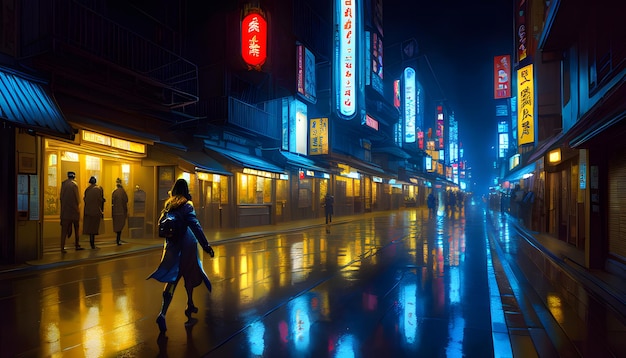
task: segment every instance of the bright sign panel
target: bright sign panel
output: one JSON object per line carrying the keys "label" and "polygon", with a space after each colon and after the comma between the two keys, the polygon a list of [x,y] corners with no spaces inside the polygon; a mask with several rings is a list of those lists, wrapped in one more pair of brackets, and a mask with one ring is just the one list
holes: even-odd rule
{"label": "bright sign panel", "polygon": [[267,55],[267,23],[264,17],[258,13],[250,13],[243,18],[241,26],[241,54],[244,61],[250,66],[255,67],[259,67],[266,61]]}
{"label": "bright sign panel", "polygon": [[335,0],[336,18],[338,33],[337,44],[338,48],[336,49],[338,58],[336,62],[338,79],[337,102],[338,114],[345,119],[351,119],[356,115],[357,89],[358,80],[357,69],[357,24],[358,20],[357,15],[357,0]]}
{"label": "bright sign panel", "polygon": [[404,71],[404,106],[405,128],[405,143],[414,143],[416,139],[416,76],[414,68],[407,67]]}
{"label": "bright sign panel", "polygon": [[518,146],[534,142],[534,92],[533,69],[533,65],[531,64],[518,70],[517,75],[517,94],[519,103],[517,108],[518,114],[517,118],[518,130]]}

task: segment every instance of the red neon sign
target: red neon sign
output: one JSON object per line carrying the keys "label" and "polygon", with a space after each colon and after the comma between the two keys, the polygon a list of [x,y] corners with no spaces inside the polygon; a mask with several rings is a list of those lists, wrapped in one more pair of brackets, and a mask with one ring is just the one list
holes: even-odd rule
{"label": "red neon sign", "polygon": [[243,18],[241,28],[241,54],[244,61],[249,65],[253,67],[260,67],[266,61],[267,55],[267,23],[264,17],[258,13],[250,13]]}

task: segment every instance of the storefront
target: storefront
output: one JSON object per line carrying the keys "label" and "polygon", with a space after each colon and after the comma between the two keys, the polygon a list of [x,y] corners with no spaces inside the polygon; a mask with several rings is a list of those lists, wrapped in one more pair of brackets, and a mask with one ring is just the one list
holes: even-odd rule
{"label": "storefront", "polygon": [[[277,209],[282,209],[282,215],[277,215],[277,221],[285,221],[314,218],[320,218],[324,216],[324,210],[322,206],[326,193],[333,193],[329,186],[331,177],[330,170],[319,166],[315,161],[304,156],[289,152],[279,151],[273,158],[277,163],[281,163],[289,173],[289,182],[278,181],[277,194]],[[281,186],[289,186],[284,189]]]}
{"label": "storefront", "polygon": [[188,182],[197,217],[204,229],[218,229],[224,227],[230,221],[228,216],[232,205],[231,193],[232,189],[232,174],[213,158],[203,151],[189,150],[182,146],[178,148],[157,144],[150,147],[148,158],[143,161],[143,165],[155,167],[157,174],[157,195],[156,206],[158,214],[169,197],[169,191],[177,178],[185,178]]}
{"label": "storefront", "polygon": [[44,83],[37,79],[7,68],[0,68],[0,94],[3,99],[0,103],[0,170],[3,174],[0,178],[0,185],[3,189],[5,204],[0,207],[0,230],[3,234],[0,240],[0,263],[20,263],[30,260],[40,258],[43,252],[42,241],[42,186],[45,176],[42,172],[42,156],[43,142],[48,138],[71,141],[74,137],[74,130],[63,116],[54,99],[47,91]]}
{"label": "storefront", "polygon": [[208,154],[216,159],[230,172],[234,175],[234,188],[232,200],[233,204],[228,213],[228,222],[223,222],[224,227],[246,227],[272,224],[277,221],[277,215],[282,215],[282,208],[277,208],[277,198],[287,198],[288,176],[282,168],[263,159],[261,155],[255,155],[206,143],[205,148]]}
{"label": "storefront", "polygon": [[[128,223],[122,233],[122,238],[139,237],[152,234],[154,230],[155,211],[154,206],[154,168],[142,166],[142,161],[147,155],[148,141],[140,142],[136,139],[125,139],[105,133],[81,128],[74,142],[70,142],[48,139],[44,141],[42,194],[43,200],[43,238],[45,246],[59,245],[60,239],[60,204],[59,195],[61,184],[67,177],[67,172],[72,171],[76,173],[76,179],[81,197],[89,184],[89,179],[92,175],[104,191],[106,201],[104,207],[104,224],[101,228],[99,238],[111,236],[113,241],[111,206],[111,194],[116,188],[116,181],[119,177],[129,198],[129,214]],[[82,235],[82,221],[79,227]],[[82,201],[80,210],[82,219]]]}

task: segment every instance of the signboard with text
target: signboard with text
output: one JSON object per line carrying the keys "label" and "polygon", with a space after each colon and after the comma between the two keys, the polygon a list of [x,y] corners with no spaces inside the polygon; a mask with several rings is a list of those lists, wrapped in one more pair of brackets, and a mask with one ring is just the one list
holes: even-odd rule
{"label": "signboard with text", "polygon": [[315,155],[328,154],[328,137],[329,133],[328,126],[328,118],[314,118],[310,120],[310,128],[309,135],[310,133],[309,143],[309,155]]}
{"label": "signboard with text", "polygon": [[518,106],[517,110],[518,138],[518,146],[534,142],[534,107],[535,109],[534,95],[533,64],[530,64],[518,70],[517,75],[517,88]]}
{"label": "signboard with text", "polygon": [[245,63],[258,70],[265,62],[267,58],[267,23],[263,15],[257,12],[251,12],[244,17],[241,23],[241,55]]}

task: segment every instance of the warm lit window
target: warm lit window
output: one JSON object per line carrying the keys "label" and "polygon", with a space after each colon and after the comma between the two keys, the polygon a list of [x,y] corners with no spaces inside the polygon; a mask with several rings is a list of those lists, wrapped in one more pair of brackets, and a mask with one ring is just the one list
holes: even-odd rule
{"label": "warm lit window", "polygon": [[272,179],[249,174],[245,174],[237,173],[237,186],[238,190],[239,204],[257,204],[272,203]]}

